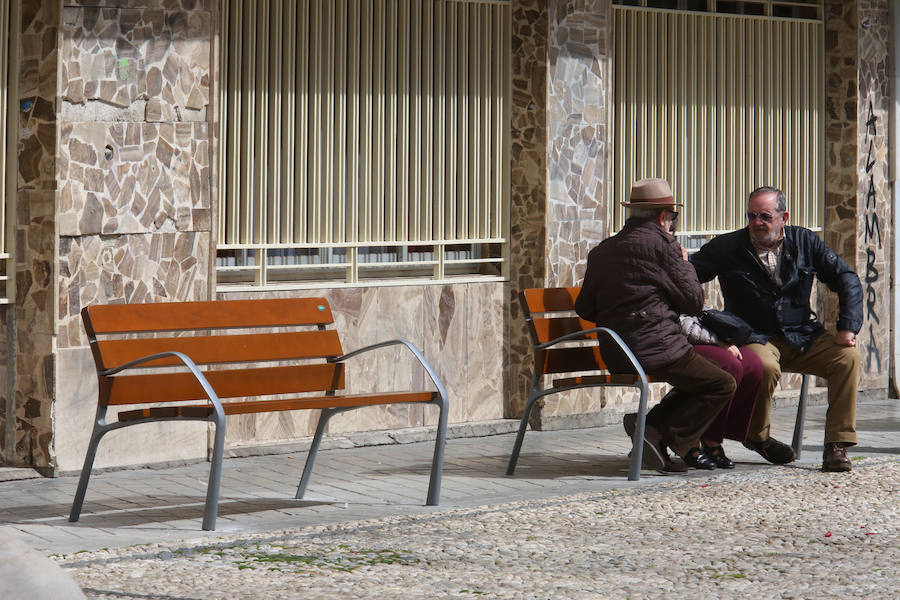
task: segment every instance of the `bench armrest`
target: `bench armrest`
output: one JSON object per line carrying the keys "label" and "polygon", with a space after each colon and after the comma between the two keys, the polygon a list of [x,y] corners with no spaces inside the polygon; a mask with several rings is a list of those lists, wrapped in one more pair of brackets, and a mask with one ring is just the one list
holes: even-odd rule
{"label": "bench armrest", "polygon": [[360,348],[329,360],[329,362],[341,362],[347,359],[369,351],[389,346],[398,345],[402,345],[410,350],[428,374],[437,390],[446,403],[448,396],[444,387],[436,372],[418,348],[412,343],[407,340],[401,339],[394,339],[381,342]]}
{"label": "bench armrest", "polygon": [[175,351],[167,351],[138,358],[118,366],[101,371],[98,374],[102,376],[110,376],[128,369],[163,358],[172,357],[178,358],[188,369],[202,387],[208,398],[215,408],[217,415],[224,420],[224,411],[220,400],[205,376],[192,359],[187,355],[181,352]]}
{"label": "bench armrest", "polygon": [[612,339],[624,354],[629,361],[636,375],[646,383],[648,381],[647,376],[636,357],[621,337],[614,330],[604,327],[594,327],[594,328],[582,330],[570,333],[541,344],[535,345],[535,349],[543,350],[565,341],[573,340],[583,338],[586,334],[595,333],[605,333]]}

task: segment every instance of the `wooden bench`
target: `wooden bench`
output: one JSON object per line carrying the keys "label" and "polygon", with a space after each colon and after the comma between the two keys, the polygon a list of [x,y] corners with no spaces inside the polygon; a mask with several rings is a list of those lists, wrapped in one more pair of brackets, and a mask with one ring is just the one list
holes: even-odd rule
{"label": "wooden bench", "polygon": [[[618,386],[633,387],[639,390],[638,415],[628,475],[629,480],[638,480],[640,476],[643,444],[639,442],[644,436],[649,384],[654,379],[645,373],[638,360],[618,334],[610,328],[596,327],[592,323],[579,318],[575,313],[574,304],[581,287],[560,288],[528,288],[519,293],[519,299],[532,342],[534,372],[528,396],[508,466],[507,476],[514,473],[531,412],[537,400],[547,395],[574,389],[601,386]],[[631,363],[635,374],[596,374],[607,369],[597,344],[599,335],[605,335],[615,342]],[[803,374],[792,446],[799,459],[801,453],[802,439],[808,392],[809,375]],[[549,387],[544,387],[545,376],[555,377]]]}
{"label": "wooden bench", "polygon": [[[629,481],[639,480],[641,467],[649,384],[652,380],[645,372],[632,352],[618,334],[610,328],[597,326],[576,316],[574,304],[581,287],[560,288],[529,288],[520,292],[519,300],[531,338],[534,363],[534,372],[528,396],[508,466],[507,476],[514,473],[531,412],[537,400],[547,395],[580,388],[603,386],[623,386],[636,388],[639,392],[638,416],[628,476]],[[597,374],[608,370],[598,347],[599,335],[606,336],[616,343],[632,365],[635,374]],[[555,377],[549,387],[544,387],[544,378],[549,375]]]}
{"label": "wooden bench", "polygon": [[[448,397],[440,379],[419,350],[407,340],[389,340],[344,354],[337,331],[326,327],[334,322],[328,302],[322,298],[275,299],[141,304],[95,305],[82,309],[82,318],[94,358],[99,382],[99,395],[95,421],[69,520],[78,521],[99,442],[106,433],[124,427],[155,421],[210,421],[216,428],[202,527],[205,531],[215,529],[226,429],[226,415],[312,409],[322,410],[295,497],[301,500],[308,485],[317,451],[329,419],[336,414],[361,407],[399,403],[437,404],[439,415],[426,503],[437,506],[439,499],[448,413]],[[338,394],[345,386],[345,361],[363,352],[398,344],[410,350],[429,376],[436,390],[354,394]],[[108,407],[125,407],[113,422],[107,422]]]}

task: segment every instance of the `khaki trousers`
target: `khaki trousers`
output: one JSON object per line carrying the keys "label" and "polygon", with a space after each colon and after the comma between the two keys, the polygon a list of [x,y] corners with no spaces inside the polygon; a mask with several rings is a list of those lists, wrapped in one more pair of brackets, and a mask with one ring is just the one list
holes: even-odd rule
{"label": "khaki trousers", "polygon": [[752,344],[746,346],[762,359],[764,372],[747,438],[754,441],[763,441],[770,436],[771,399],[783,371],[809,374],[827,379],[828,389],[828,408],[826,414],[825,443],[840,442],[853,445],[857,443],[856,424],[856,404],[860,355],[856,348],[836,344],[832,334],[825,333],[814,341],[808,350],[802,354],[793,349],[781,336],[772,337],[766,345]]}

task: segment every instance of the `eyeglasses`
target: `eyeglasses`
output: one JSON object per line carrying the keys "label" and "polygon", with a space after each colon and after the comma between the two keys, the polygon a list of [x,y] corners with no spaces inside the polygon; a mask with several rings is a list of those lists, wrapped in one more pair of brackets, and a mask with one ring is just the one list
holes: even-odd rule
{"label": "eyeglasses", "polygon": [[754,222],[758,218],[762,221],[766,223],[771,223],[775,219],[775,215],[768,213],[761,213],[747,212],[746,215],[748,222]]}
{"label": "eyeglasses", "polygon": [[678,215],[680,214],[676,211],[667,211],[670,216],[671,214],[671,220],[674,221],[678,219]]}

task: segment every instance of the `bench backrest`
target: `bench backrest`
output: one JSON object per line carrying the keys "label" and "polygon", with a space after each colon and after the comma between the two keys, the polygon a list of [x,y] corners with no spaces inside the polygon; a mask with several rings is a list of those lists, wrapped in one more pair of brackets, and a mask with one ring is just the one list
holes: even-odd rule
{"label": "bench backrest", "polygon": [[[519,298],[529,330],[533,344],[537,346],[565,335],[595,328],[595,324],[579,318],[574,312],[576,299],[581,289],[580,287],[565,287],[563,288],[529,288],[520,292]],[[541,374],[551,374],[598,370],[605,370],[606,366],[596,344],[588,346],[578,346],[573,344],[581,341],[598,339],[596,333],[587,333],[582,336],[574,336],[572,345],[545,349],[536,348],[535,364]]]}
{"label": "bench backrest", "polygon": [[[159,353],[176,351],[187,355],[200,367],[221,398],[333,391],[344,387],[344,364],[327,361],[343,354],[338,332],[324,327],[333,323],[332,311],[324,298],[277,299],[101,305],[85,307],[82,311],[83,323],[89,339],[101,383],[101,402],[116,405],[150,402],[199,400],[206,397],[202,388],[189,372],[172,373],[171,367],[183,364],[178,357],[170,356],[147,363],[136,374],[108,375],[104,373],[132,360]],[[292,361],[288,366],[278,361]]]}

